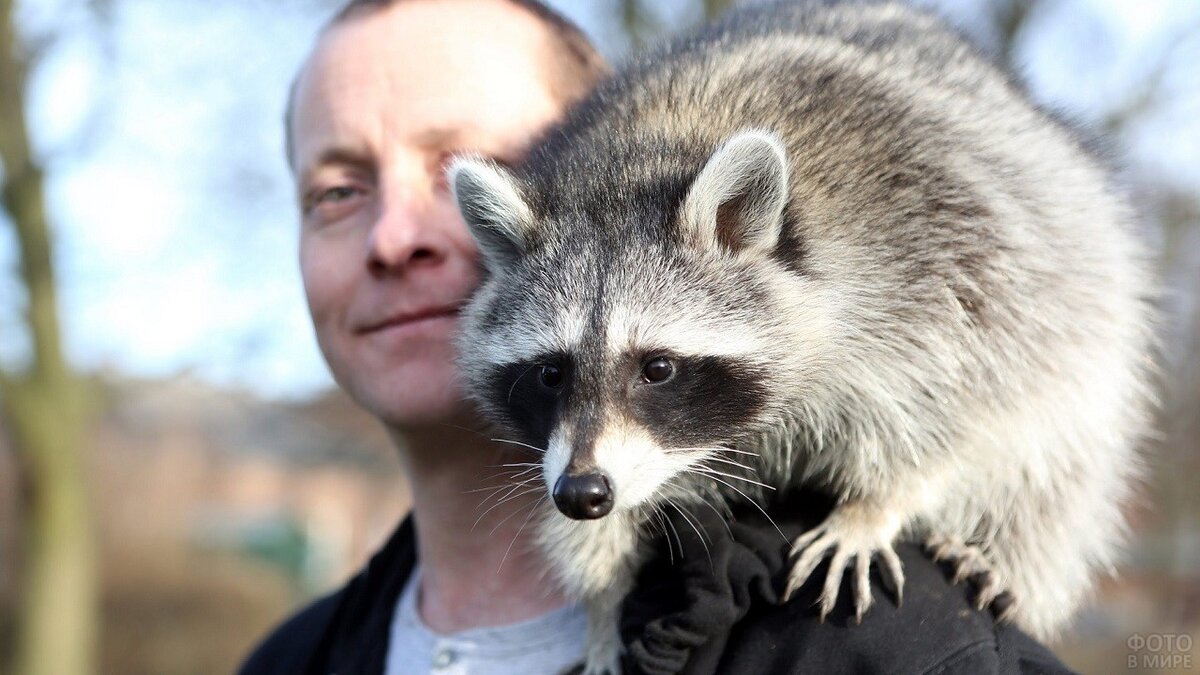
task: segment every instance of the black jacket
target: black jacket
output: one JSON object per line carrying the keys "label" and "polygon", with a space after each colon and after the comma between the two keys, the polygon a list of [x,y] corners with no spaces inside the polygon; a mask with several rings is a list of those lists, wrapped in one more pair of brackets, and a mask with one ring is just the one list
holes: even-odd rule
{"label": "black jacket", "polygon": [[[843,673],[947,674],[1054,674],[1071,672],[1045,648],[1011,626],[996,625],[989,613],[972,609],[966,589],[949,585],[945,572],[914,545],[898,547],[906,575],[903,604],[899,609],[873,578],[875,602],[860,625],[855,625],[848,608],[849,584],[844,585],[837,610],[822,624],[813,606],[824,572],[823,566],[789,603],[781,603],[780,592],[786,573],[786,542],[820,519],[827,509],[806,498],[804,508],[782,506],[771,511],[779,531],[756,512],[738,513],[728,526],[708,508],[689,513],[690,524],[677,515],[670,548],[664,542],[657,557],[645,566],[623,610],[622,635],[627,647],[626,673],[652,675]],[[361,573],[338,591],[311,604],[274,631],[248,659],[241,674],[382,674],[393,608],[416,559],[415,537],[411,519],[406,520]]]}

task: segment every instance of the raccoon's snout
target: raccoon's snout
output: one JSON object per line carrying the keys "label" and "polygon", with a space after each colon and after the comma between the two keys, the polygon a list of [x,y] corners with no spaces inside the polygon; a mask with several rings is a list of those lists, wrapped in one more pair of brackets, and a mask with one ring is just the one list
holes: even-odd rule
{"label": "raccoon's snout", "polygon": [[578,475],[570,475],[565,473],[556,481],[553,491],[553,496],[556,506],[564,515],[577,520],[602,518],[611,511],[614,501],[614,494],[608,476],[602,473],[590,473]]}

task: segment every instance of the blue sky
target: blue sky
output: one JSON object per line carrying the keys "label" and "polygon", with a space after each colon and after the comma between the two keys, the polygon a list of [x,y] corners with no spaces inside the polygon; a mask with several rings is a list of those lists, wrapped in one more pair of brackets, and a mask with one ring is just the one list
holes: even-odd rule
{"label": "blue sky", "polygon": [[[153,378],[188,373],[215,383],[249,388],[265,395],[292,398],[310,395],[332,385],[311,335],[296,263],[297,226],[290,181],[282,155],[281,113],[288,83],[330,6],[317,0],[267,1],[115,0],[108,28],[100,31],[78,1],[19,2],[20,24],[29,36],[60,33],[32,78],[30,112],[37,151],[47,159],[49,210],[55,229],[64,334],[70,359],[78,366]],[[1022,39],[1019,52],[1037,98],[1091,121],[1134,89],[1161,58],[1164,45],[1189,26],[1193,37],[1180,45],[1164,83],[1166,105],[1131,130],[1130,163],[1200,191],[1200,76],[1181,65],[1200,62],[1200,1],[1064,0],[1048,4]],[[0,224],[0,363],[18,364],[27,352],[19,320],[23,299],[15,278],[15,251],[8,224]],[[602,1],[555,3],[599,40],[605,52],[616,57],[621,48]],[[957,22],[971,24],[981,2],[938,3]],[[678,2],[662,11],[668,23],[683,15]]]}

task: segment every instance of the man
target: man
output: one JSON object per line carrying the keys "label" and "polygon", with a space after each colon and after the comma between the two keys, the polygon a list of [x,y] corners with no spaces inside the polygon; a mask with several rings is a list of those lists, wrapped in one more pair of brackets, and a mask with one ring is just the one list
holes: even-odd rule
{"label": "man", "polygon": [[[477,253],[447,191],[442,169],[454,152],[478,152],[504,162],[517,162],[528,143],[606,72],[605,65],[578,31],[530,0],[359,0],[338,15],[320,38],[294,87],[288,126],[289,157],[302,207],[301,270],[318,340],[338,384],[390,429],[412,486],[413,513],[365,570],[338,593],[317,602],[279,628],[246,663],[244,673],[556,673],[577,663],[583,650],[583,615],[547,578],[547,566],[522,523],[542,491],[514,492],[476,527],[483,487],[500,465],[536,461],[520,449],[489,441],[456,384],[452,343],[458,310],[480,279]],[[781,608],[767,581],[784,568],[776,532],[750,515],[732,525],[737,544],[713,518],[696,519],[709,541],[679,540],[691,554],[682,561],[656,560],[627,605],[623,625],[632,658],[628,669],[649,672],[791,672],[794,668],[867,668],[882,663],[903,670],[942,666],[968,671],[1027,659],[1054,664],[1035,644],[992,630],[990,618],[967,607],[963,593],[951,588],[919,552],[907,551],[906,609],[879,608],[857,629],[839,619],[819,625],[804,598]],[[782,521],[784,528],[801,528],[819,513]],[[930,618],[922,632],[896,630]]]}
{"label": "man", "polygon": [[[475,151],[508,163],[516,160],[535,134],[555,120],[608,69],[579,31],[536,4],[496,0],[407,0],[399,2],[351,2],[323,33],[295,85],[289,112],[288,146],[302,211],[300,263],[318,341],[338,384],[394,434],[412,490],[419,570],[420,628],[443,635],[481,626],[509,625],[552,613],[567,605],[560,593],[546,591],[543,562],[521,529],[522,518],[501,519],[528,504],[536,495],[515,497],[474,528],[486,478],[498,474],[497,465],[525,458],[471,430],[482,428],[463,403],[455,381],[452,341],[458,309],[480,279],[475,247],[447,192],[442,169],[453,152]],[[550,628],[573,627],[570,637],[529,667],[558,668],[578,659],[582,642],[582,615],[575,609],[555,618]],[[396,667],[450,658],[425,633],[409,634],[414,652]],[[489,647],[475,640],[476,652]]]}

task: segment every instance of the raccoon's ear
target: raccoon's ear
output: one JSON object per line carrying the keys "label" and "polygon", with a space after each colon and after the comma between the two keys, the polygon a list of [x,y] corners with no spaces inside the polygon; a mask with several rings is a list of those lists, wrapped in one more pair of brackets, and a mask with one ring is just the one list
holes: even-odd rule
{"label": "raccoon's ear", "polygon": [[494,273],[513,263],[528,250],[532,235],[533,220],[531,211],[521,195],[515,178],[506,170],[492,162],[473,158],[459,158],[454,161],[447,171],[448,182],[462,216],[479,247],[486,267]]}
{"label": "raccoon's ear", "polygon": [[785,148],[773,134],[757,131],[746,131],[733,136],[714,152],[691,186],[683,204],[682,228],[702,246],[737,251],[751,249],[766,252],[774,248],[781,233],[783,212],[788,196],[788,167]]}

